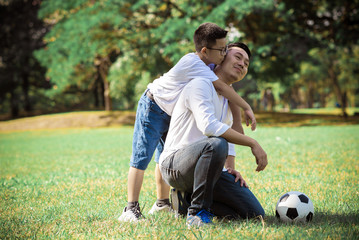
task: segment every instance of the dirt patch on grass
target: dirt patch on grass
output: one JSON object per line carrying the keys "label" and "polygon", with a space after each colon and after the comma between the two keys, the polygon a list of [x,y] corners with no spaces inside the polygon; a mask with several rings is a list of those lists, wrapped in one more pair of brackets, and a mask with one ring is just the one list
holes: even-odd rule
{"label": "dirt patch on grass", "polygon": [[57,114],[44,115],[32,117],[23,118],[14,120],[4,121],[0,122],[0,131],[19,131],[26,130],[47,129],[70,128],[82,128],[87,127],[92,128],[101,127],[118,126],[129,125],[133,125],[135,118],[135,112],[129,112],[114,111],[110,112],[100,111],[95,111],[93,112],[76,112]]}
{"label": "dirt patch on grass", "polygon": [[[126,125],[133,126],[135,119],[135,112],[129,111],[113,111],[109,112],[101,111],[94,111],[92,112],[76,112],[56,114],[44,115],[32,117],[28,117],[14,120],[0,121],[0,131],[18,131],[44,129],[73,128],[93,128],[102,127],[121,126]],[[330,115],[300,114],[269,112],[258,112],[256,115],[258,126],[294,127],[303,126],[332,125],[346,125],[359,124],[359,116],[353,116],[346,118],[340,116]]]}

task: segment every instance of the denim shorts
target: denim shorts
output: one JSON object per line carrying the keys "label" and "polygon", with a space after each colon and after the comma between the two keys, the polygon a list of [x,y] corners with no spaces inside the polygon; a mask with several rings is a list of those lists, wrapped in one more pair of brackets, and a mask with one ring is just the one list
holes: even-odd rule
{"label": "denim shorts", "polygon": [[158,164],[160,154],[162,153],[165,139],[168,131],[170,120],[170,116],[165,112],[153,101],[146,96],[147,89],[140,99],[138,103],[134,128],[132,151],[132,154],[130,162],[130,166],[141,170],[145,170],[150,162],[156,149],[155,160]]}

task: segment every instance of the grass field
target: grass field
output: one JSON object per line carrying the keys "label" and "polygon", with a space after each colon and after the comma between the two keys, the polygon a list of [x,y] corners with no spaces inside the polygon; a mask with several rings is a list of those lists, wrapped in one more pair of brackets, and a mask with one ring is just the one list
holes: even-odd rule
{"label": "grass field", "polygon": [[[244,239],[359,239],[359,124],[348,126],[324,126],[291,128],[263,127],[254,132],[246,130],[249,135],[257,139],[268,153],[269,164],[264,172],[259,173],[255,172],[255,162],[248,148],[237,147],[237,166],[262,204],[267,215],[263,223],[245,220],[230,222],[223,222],[216,220],[215,226],[204,229],[187,229],[183,218],[176,219],[172,214],[166,213],[151,217],[147,213],[155,200],[154,163],[152,163],[146,172],[140,203],[147,220],[136,225],[119,223],[117,219],[126,203],[127,193],[127,178],[128,164],[131,151],[132,127],[41,130],[0,133],[0,239],[30,238],[43,239],[99,239]],[[310,224],[291,225],[280,223],[275,217],[275,206],[278,199],[283,193],[293,190],[301,191],[307,194],[314,203],[315,211],[313,220]]]}

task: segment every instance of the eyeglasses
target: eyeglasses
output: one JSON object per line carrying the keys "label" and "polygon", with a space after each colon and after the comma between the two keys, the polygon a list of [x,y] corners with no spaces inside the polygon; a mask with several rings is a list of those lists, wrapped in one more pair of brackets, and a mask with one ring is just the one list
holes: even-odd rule
{"label": "eyeglasses", "polygon": [[224,47],[226,48],[221,49],[211,48],[207,47],[207,49],[220,51],[220,54],[223,56],[227,54],[228,50],[228,46]]}

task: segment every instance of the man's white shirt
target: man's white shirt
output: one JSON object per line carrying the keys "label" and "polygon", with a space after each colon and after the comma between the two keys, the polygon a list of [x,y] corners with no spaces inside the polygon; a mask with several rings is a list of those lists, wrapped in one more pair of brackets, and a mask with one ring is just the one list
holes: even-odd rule
{"label": "man's white shirt", "polygon": [[192,80],[201,77],[215,82],[218,78],[210,68],[201,60],[197,54],[193,53],[189,53],[182,57],[177,64],[166,73],[148,85],[148,88],[154,96],[154,99],[158,106],[170,116],[172,115],[172,112],[175,105],[183,88]]}
{"label": "man's white shirt", "polygon": [[[232,126],[233,120],[232,114],[228,106],[228,100],[217,93],[211,81],[208,79],[201,77],[191,80],[183,89],[173,110],[169,130],[166,139],[164,149],[160,157],[160,164],[167,156],[184,147],[206,138],[210,136],[214,136],[218,137],[228,130]],[[234,145],[229,142],[229,155],[235,156]]]}

